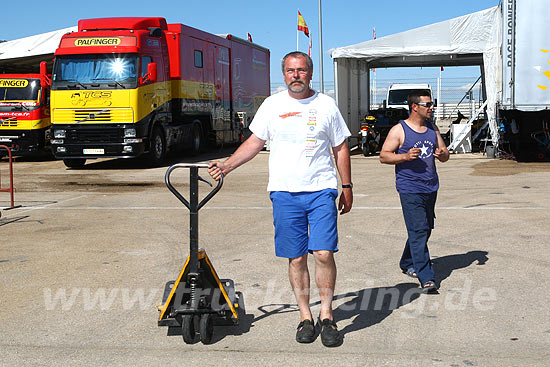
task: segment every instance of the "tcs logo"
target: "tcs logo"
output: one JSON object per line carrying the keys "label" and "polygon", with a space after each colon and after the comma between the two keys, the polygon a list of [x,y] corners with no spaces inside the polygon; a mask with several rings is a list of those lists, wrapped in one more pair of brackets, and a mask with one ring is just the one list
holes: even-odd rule
{"label": "tcs logo", "polygon": [[112,103],[111,96],[112,98],[112,91],[79,91],[72,94],[70,98],[72,104],[76,106],[84,106],[88,105],[99,106],[110,106]]}

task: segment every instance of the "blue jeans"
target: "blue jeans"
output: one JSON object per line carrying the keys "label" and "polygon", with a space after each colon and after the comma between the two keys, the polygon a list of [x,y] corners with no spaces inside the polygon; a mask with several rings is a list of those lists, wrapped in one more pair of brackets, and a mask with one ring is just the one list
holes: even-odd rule
{"label": "blue jeans", "polygon": [[400,262],[400,268],[406,270],[412,267],[418,276],[419,281],[423,284],[430,280],[434,280],[434,271],[430,260],[430,256],[427,244],[429,238],[434,227],[435,209],[435,204],[437,196],[437,192],[431,193],[400,194],[400,199],[408,237]]}

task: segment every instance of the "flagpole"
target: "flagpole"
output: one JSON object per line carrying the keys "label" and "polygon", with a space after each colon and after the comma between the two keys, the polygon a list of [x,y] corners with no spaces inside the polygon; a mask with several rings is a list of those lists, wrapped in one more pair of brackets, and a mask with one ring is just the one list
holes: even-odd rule
{"label": "flagpole", "polygon": [[[377,94],[376,90],[377,86],[376,81],[376,68],[373,68],[373,77],[374,75],[373,82],[373,92],[372,90],[373,96],[373,101],[372,99],[373,104],[376,104]],[[373,27],[373,39],[376,39],[375,27]]]}
{"label": "flagpole", "polygon": [[320,82],[320,92],[324,94],[324,87],[323,66],[323,54],[322,33],[322,9],[321,0],[318,0],[319,23],[319,60]]}
{"label": "flagpole", "polygon": [[[297,28],[297,42],[296,51],[299,51],[299,32],[300,32]],[[298,19],[298,25],[299,23],[299,15],[298,16],[297,21]],[[299,13],[299,11],[298,9],[298,15]]]}
{"label": "flagpole", "polygon": [[[442,68],[443,68],[441,65],[440,70],[438,82],[438,93],[437,91],[438,99],[438,103],[440,103],[441,99],[442,72]],[[441,107],[436,108],[437,115],[436,113],[436,119],[437,123],[439,123],[441,116]]]}

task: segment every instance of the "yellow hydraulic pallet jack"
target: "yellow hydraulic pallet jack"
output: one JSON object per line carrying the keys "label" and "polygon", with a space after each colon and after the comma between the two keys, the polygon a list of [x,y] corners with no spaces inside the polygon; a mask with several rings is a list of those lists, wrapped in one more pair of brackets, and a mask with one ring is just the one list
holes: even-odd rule
{"label": "yellow hydraulic pallet jack", "polygon": [[[217,186],[199,202],[198,193],[198,180],[211,184],[198,175],[198,168],[207,168],[208,164],[195,164],[179,163],[168,168],[165,177],[165,181],[168,188],[190,211],[190,252],[184,265],[176,281],[170,281],[166,283],[162,305],[158,307],[160,314],[157,326],[181,327],[182,335],[186,344],[196,344],[198,337],[203,344],[209,344],[212,340],[213,335],[214,317],[219,321],[236,325],[239,320],[238,311],[239,303],[232,280],[219,278],[204,249],[198,249],[198,211],[221,189],[223,182],[223,176],[218,182]],[[174,187],[170,181],[170,175],[175,169],[183,167],[190,169],[190,198],[188,202]]]}

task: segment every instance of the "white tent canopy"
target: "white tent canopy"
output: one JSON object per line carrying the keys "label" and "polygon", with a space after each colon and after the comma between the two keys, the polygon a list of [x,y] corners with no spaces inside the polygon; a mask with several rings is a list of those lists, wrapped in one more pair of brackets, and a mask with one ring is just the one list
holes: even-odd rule
{"label": "white tent canopy", "polygon": [[501,92],[501,83],[500,76],[501,58],[500,54],[502,18],[500,5],[489,9],[403,32],[360,43],[331,50],[331,56],[334,60],[335,70],[336,97],[341,111],[352,129],[358,129],[359,120],[368,112],[369,104],[370,77],[369,69],[379,67],[459,66],[478,65],[482,67],[488,110],[492,138],[496,139],[496,103]]}
{"label": "white tent canopy", "polygon": [[18,39],[0,43],[0,72],[4,69],[9,71],[28,72],[30,67],[37,72],[40,61],[47,61],[51,64],[51,59],[60,42],[61,37],[68,32],[77,31],[76,26]]}

